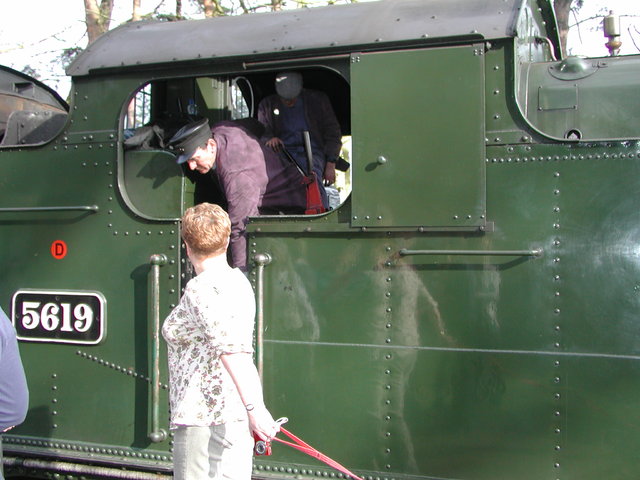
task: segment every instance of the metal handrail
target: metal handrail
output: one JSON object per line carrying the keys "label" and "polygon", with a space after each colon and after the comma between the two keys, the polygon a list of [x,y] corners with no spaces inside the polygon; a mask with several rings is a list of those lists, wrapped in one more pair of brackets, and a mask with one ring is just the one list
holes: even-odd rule
{"label": "metal handrail", "polygon": [[521,250],[416,250],[402,249],[398,252],[400,256],[422,255],[449,255],[472,256],[531,256],[538,257],[543,255],[543,249]]}
{"label": "metal handrail", "polygon": [[266,253],[261,253],[254,256],[254,260],[257,266],[256,277],[256,316],[257,320],[256,331],[256,349],[257,367],[261,383],[263,379],[263,369],[264,365],[263,354],[263,350],[264,310],[264,267],[271,263],[272,259],[270,255]]}
{"label": "metal handrail", "polygon": [[152,442],[157,443],[164,441],[168,438],[167,430],[159,428],[160,375],[160,267],[164,265],[168,262],[167,256],[163,254],[155,254],[150,257],[152,280],[151,297],[152,309],[152,338],[153,340],[152,353],[151,386],[152,390],[152,423],[149,438]]}
{"label": "metal handrail", "polygon": [[84,211],[97,212],[100,208],[96,205],[83,205],[78,206],[61,206],[39,207],[0,207],[0,213],[27,212],[39,212],[62,211]]}

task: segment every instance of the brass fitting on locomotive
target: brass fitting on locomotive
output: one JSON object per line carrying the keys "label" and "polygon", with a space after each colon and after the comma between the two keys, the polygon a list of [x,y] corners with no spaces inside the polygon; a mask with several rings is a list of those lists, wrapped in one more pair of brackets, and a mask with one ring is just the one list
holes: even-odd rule
{"label": "brass fitting on locomotive", "polygon": [[620,40],[620,23],[619,18],[615,15],[613,11],[609,11],[609,15],[603,18],[603,26],[604,36],[608,38],[608,40],[605,44],[609,51],[611,56],[615,56],[619,54],[619,51],[622,44]]}

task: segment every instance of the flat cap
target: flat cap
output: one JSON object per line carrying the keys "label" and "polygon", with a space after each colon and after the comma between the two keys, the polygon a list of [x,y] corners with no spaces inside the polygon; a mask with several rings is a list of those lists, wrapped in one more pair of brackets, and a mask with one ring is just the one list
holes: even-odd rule
{"label": "flat cap", "polygon": [[168,149],[177,155],[177,163],[181,164],[189,160],[194,154],[198,148],[205,146],[207,142],[212,136],[211,130],[209,126],[208,119],[205,118],[196,122],[190,123],[179,129],[168,142]]}

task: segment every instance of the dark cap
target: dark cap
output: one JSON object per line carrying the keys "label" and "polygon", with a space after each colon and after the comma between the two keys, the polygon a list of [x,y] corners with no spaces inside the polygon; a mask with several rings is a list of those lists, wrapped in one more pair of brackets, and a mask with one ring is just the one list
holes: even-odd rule
{"label": "dark cap", "polygon": [[211,130],[207,119],[206,118],[186,125],[179,129],[168,142],[168,148],[177,155],[177,163],[181,164],[189,160],[194,154],[199,147],[204,147],[212,136]]}
{"label": "dark cap", "polygon": [[276,75],[275,82],[275,88],[278,95],[287,100],[292,100],[297,97],[301,93],[303,86],[303,80],[302,75],[298,72],[281,72]]}

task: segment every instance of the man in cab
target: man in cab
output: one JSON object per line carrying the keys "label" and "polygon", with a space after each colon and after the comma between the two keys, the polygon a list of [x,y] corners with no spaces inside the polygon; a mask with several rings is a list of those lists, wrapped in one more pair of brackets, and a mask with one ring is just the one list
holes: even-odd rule
{"label": "man in cab", "polygon": [[215,175],[222,189],[228,204],[228,211],[232,224],[231,228],[230,265],[246,271],[247,267],[246,225],[250,216],[277,214],[304,214],[306,205],[306,190],[299,172],[293,164],[283,161],[279,155],[261,143],[257,134],[262,127],[256,119],[244,119],[240,121],[225,121],[219,122],[210,127],[207,118],[189,124],[181,128],[169,141],[169,147],[177,156],[177,164],[186,164],[189,169],[204,175]]}

